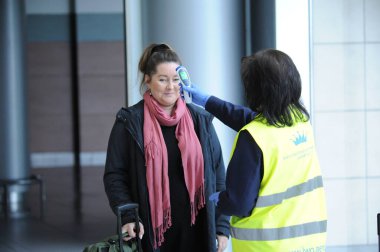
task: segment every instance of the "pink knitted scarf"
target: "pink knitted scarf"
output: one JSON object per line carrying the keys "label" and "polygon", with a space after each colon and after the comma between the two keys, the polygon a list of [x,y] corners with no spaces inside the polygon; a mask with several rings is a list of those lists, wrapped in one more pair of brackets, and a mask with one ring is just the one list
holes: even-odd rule
{"label": "pink knitted scarf", "polygon": [[199,210],[205,205],[204,190],[204,161],[201,146],[198,138],[195,132],[191,115],[185,103],[182,99],[178,99],[172,115],[168,116],[154,98],[147,91],[144,95],[144,123],[143,127],[146,168],[146,177],[149,194],[150,209],[154,235],[154,248],[160,247],[164,239],[164,233],[171,225],[171,215],[170,196],[168,172],[168,155],[166,145],[162,133],[160,125],[169,126],[177,125],[175,133],[180,151],[186,186],[189,194],[191,210],[191,225],[193,225]]}

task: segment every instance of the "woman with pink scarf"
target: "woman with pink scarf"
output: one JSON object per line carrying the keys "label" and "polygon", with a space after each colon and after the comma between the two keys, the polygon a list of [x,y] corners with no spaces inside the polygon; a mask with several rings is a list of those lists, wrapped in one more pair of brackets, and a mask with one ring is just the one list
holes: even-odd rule
{"label": "woman with pink scarf", "polygon": [[[109,140],[104,178],[105,188],[111,207],[115,212],[117,204],[132,203],[139,203],[140,229],[139,235],[142,240],[143,251],[158,251],[162,252],[183,251],[223,251],[227,245],[229,233],[229,217],[216,213],[215,206],[206,200],[212,194],[225,189],[225,169],[219,141],[212,123],[213,116],[198,107],[184,102],[180,95],[179,77],[175,69],[182,63],[175,51],[166,44],[152,44],[144,50],[139,63],[139,69],[142,74],[141,88],[144,99],[131,107],[119,109]],[[133,212],[127,212],[123,217],[123,232],[128,232],[130,237],[136,237]]]}

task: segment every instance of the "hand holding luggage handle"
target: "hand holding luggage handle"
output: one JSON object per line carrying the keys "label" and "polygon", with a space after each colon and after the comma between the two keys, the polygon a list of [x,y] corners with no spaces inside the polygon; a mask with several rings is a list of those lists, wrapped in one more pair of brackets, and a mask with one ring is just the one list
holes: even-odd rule
{"label": "hand holding luggage handle", "polygon": [[136,229],[136,236],[137,248],[139,252],[143,251],[142,250],[141,245],[141,241],[139,237],[140,228],[139,224],[138,205],[139,204],[133,203],[129,203],[127,204],[121,205],[117,207],[117,230],[119,238],[119,247],[121,252],[124,252],[122,244],[123,244],[122,235],[122,229],[121,214],[126,211],[128,210],[135,209],[135,213],[136,225],[135,223]]}

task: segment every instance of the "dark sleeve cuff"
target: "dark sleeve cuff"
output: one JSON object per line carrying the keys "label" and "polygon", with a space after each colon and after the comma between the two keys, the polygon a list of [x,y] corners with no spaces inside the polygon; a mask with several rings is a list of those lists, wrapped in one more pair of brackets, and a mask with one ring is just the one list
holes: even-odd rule
{"label": "dark sleeve cuff", "polygon": [[230,216],[219,214],[216,208],[216,233],[219,234],[226,235],[224,236],[229,237],[230,235],[230,224],[229,219],[230,221]]}
{"label": "dark sleeve cuff", "polygon": [[229,239],[229,235],[223,234],[225,233],[218,232],[215,234],[225,236]]}

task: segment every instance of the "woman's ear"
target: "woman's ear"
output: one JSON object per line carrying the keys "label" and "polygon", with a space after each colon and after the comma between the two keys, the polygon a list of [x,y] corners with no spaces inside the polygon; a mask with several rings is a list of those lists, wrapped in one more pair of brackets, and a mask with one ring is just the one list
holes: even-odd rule
{"label": "woman's ear", "polygon": [[145,74],[144,77],[144,84],[145,82],[149,90],[150,86],[150,83],[151,79],[149,75]]}

